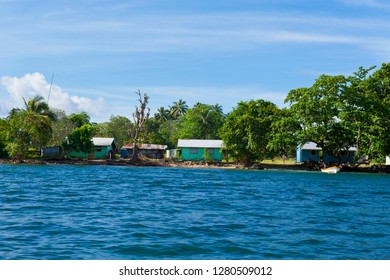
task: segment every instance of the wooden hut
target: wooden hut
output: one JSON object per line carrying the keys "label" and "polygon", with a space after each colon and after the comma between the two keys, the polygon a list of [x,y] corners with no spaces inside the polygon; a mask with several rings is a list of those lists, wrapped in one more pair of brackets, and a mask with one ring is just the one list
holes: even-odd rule
{"label": "wooden hut", "polygon": [[[166,145],[154,144],[139,144],[138,147],[139,154],[144,157],[152,159],[162,159],[164,158],[164,154],[167,147]],[[128,158],[132,156],[134,148],[134,143],[129,143],[131,144],[124,144],[121,149],[121,157],[124,158]]]}
{"label": "wooden hut", "polygon": [[94,150],[89,154],[85,154],[87,153],[73,151],[69,153],[69,156],[74,157],[87,158],[87,157],[91,159],[100,159],[109,158],[113,157],[115,149],[116,149],[116,144],[114,138],[109,138],[93,137],[92,140],[94,146]]}
{"label": "wooden hut", "polygon": [[[296,162],[298,163],[311,161],[315,162],[319,162],[321,161],[329,163],[336,163],[338,159],[323,152],[321,147],[318,147],[315,142],[307,142],[302,145],[298,145],[296,149]],[[342,163],[346,163],[354,161],[355,154],[357,149],[354,147],[350,147],[347,151],[342,151],[339,160]]]}

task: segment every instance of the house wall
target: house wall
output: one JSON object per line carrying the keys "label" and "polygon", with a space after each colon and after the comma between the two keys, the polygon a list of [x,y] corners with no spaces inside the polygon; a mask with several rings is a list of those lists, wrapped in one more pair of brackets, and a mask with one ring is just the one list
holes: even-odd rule
{"label": "house wall", "polygon": [[60,156],[61,152],[61,147],[57,146],[53,147],[46,147],[41,149],[41,156],[44,157],[56,157]]}
{"label": "house wall", "polygon": [[170,159],[171,158],[178,158],[178,150],[176,149],[169,149],[171,150],[166,150],[166,158]]}
{"label": "house wall", "polygon": [[302,150],[299,146],[297,149],[296,162],[300,163],[301,162],[306,162],[310,160],[313,161],[318,162],[320,161],[320,157],[319,152],[321,151],[315,150]]}
{"label": "house wall", "polygon": [[[296,160],[299,164],[301,162],[306,162],[310,160],[316,162],[320,162],[320,151],[318,150],[303,150],[299,148],[297,148],[297,156]],[[340,158],[340,162],[343,163],[353,162],[354,160],[355,152],[350,151],[347,156],[341,157]],[[334,157],[325,154],[323,157],[323,161],[329,163],[337,163],[337,159]]]}
{"label": "house wall", "polygon": [[296,151],[296,162],[298,163],[302,162],[302,151],[301,146],[297,146]]}
{"label": "house wall", "polygon": [[[154,159],[163,159],[164,157],[164,150],[148,149],[139,149],[139,154],[147,158]],[[133,149],[121,149],[121,156],[122,158],[126,158],[131,157],[133,153]]]}
{"label": "house wall", "polygon": [[386,156],[386,165],[390,165],[390,155],[388,156]]}
{"label": "house wall", "polygon": [[105,158],[109,153],[109,151],[113,149],[112,148],[111,146],[96,146],[94,151],[89,154],[85,154],[87,153],[73,151],[69,153],[69,156],[79,158],[101,159]]}
{"label": "house wall", "polygon": [[83,152],[72,151],[68,153],[68,156],[76,158],[89,158],[89,156],[90,154],[83,153]]}
{"label": "house wall", "polygon": [[[348,154],[348,155],[340,157],[340,163],[350,163],[354,161],[355,152],[351,151]],[[337,163],[337,158],[328,155],[324,155],[324,162],[333,163]]]}
{"label": "house wall", "polygon": [[140,151],[140,153],[141,155],[147,157],[145,158],[156,159],[163,159],[164,157],[164,151],[162,150],[148,150],[144,149]]}
{"label": "house wall", "polygon": [[[181,154],[182,156],[182,160],[187,161],[185,160],[200,161],[206,160],[204,158],[204,153],[205,149],[203,148],[182,148]],[[208,148],[207,150],[209,153],[211,158],[216,161],[221,161],[223,157],[223,156],[219,148]]]}
{"label": "house wall", "polygon": [[99,146],[95,147],[96,151],[93,152],[93,158],[96,159],[102,159],[106,157],[109,153],[110,150],[112,149],[111,146]]}
{"label": "house wall", "polygon": [[130,155],[129,150],[125,149],[121,149],[121,153],[119,154],[121,154],[121,158],[126,158]]}

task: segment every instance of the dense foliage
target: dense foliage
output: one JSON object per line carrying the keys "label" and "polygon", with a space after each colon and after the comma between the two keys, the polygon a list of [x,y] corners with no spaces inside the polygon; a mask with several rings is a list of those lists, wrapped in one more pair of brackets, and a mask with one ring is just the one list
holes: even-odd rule
{"label": "dense foliage", "polygon": [[81,152],[87,154],[93,151],[94,147],[93,144],[92,139],[95,133],[95,129],[89,124],[84,124],[80,127],[77,127],[74,129],[72,131],[68,136],[63,145],[66,151],[72,151]]}
{"label": "dense foliage", "polygon": [[3,138],[5,138],[5,149],[11,157],[20,159],[27,155],[29,148],[32,147],[39,149],[45,146],[50,141],[52,134],[52,122],[56,119],[56,115],[52,112],[46,102],[45,103],[42,96],[36,96],[28,101],[24,100],[25,108],[16,108],[11,111],[5,122],[5,132]]}
{"label": "dense foliage", "polygon": [[28,156],[29,151],[34,150],[38,151],[45,146],[62,146],[66,152],[71,150],[89,153],[93,149],[91,140],[93,136],[115,138],[118,148],[125,143],[141,143],[165,144],[170,148],[175,148],[179,138],[205,139],[222,139],[231,158],[244,164],[248,164],[277,156],[286,158],[294,156],[297,144],[313,141],[328,154],[337,158],[350,147],[356,147],[358,156],[367,156],[380,162],[384,161],[386,155],[390,155],[390,63],[382,65],[380,69],[373,67],[367,69],[361,68],[350,77],[323,75],[319,76],[311,86],[294,89],[289,92],[285,101],[287,108],[279,109],[273,103],[263,100],[252,100],[240,103],[226,116],[223,112],[221,106],[198,103],[190,108],[181,98],[167,108],[160,107],[153,116],[149,116],[147,105],[149,97],[138,92],[140,105],[133,114],[133,121],[123,116],[112,116],[108,122],[97,124],[91,123],[89,115],[84,112],[67,116],[63,111],[50,108],[41,96],[36,96],[30,100],[24,100],[24,107],[12,109],[6,119],[0,119],[0,157],[7,156],[18,159]]}
{"label": "dense foliage", "polygon": [[271,131],[272,133],[271,125],[276,120],[279,113],[279,110],[276,105],[268,101],[260,100],[252,100],[248,102],[240,102],[236,108],[230,113],[226,117],[225,123],[221,129],[220,134],[226,146],[226,151],[238,161],[246,165],[258,160],[259,161],[274,155],[271,149],[268,148],[268,144],[272,136]]}
{"label": "dense foliage", "polygon": [[181,117],[181,121],[178,123],[177,130],[177,134],[179,138],[190,139],[219,139],[218,134],[219,130],[222,126],[224,121],[224,116],[221,108],[218,104],[213,106],[208,104],[196,103],[193,108],[188,109],[187,113]]}
{"label": "dense foliage", "polygon": [[285,101],[290,103],[290,109],[300,125],[300,129],[296,133],[299,144],[308,141],[313,141],[328,154],[338,158],[342,152],[353,146],[357,148],[358,155],[365,156],[383,161],[386,155],[390,155],[390,64],[383,64],[382,68],[371,74],[374,68],[366,69],[361,68],[351,77],[321,75],[311,87],[291,90]]}
{"label": "dense foliage", "polygon": [[353,138],[349,127],[341,120],[339,116],[343,102],[343,92],[347,86],[347,79],[343,76],[333,76],[321,75],[310,88],[300,88],[290,91],[286,99],[291,104],[290,108],[301,127],[297,132],[298,141],[302,143],[308,141],[312,141],[322,148],[325,153],[337,157],[343,149],[348,149],[353,143]]}
{"label": "dense foliage", "polygon": [[108,122],[101,123],[96,125],[95,130],[96,128],[96,137],[107,137],[114,138],[116,143],[118,147],[122,147],[126,143],[130,143],[129,131],[132,125],[131,121],[127,118],[123,116],[112,116]]}

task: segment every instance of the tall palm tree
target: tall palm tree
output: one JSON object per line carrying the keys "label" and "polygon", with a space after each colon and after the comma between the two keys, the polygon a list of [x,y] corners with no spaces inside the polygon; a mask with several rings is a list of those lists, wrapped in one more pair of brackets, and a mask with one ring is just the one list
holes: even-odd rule
{"label": "tall palm tree", "polygon": [[50,138],[52,132],[51,121],[55,120],[56,116],[50,109],[48,105],[44,100],[43,96],[36,95],[31,99],[27,102],[23,97],[25,108],[23,109],[19,109],[19,112],[25,121],[26,128],[31,136],[31,141],[34,146],[40,148],[48,142]]}
{"label": "tall palm tree", "polygon": [[159,121],[162,122],[164,122],[168,120],[170,116],[170,111],[164,108],[165,107],[160,107],[157,111],[157,113],[155,113],[154,118]]}
{"label": "tall palm tree", "polygon": [[214,105],[214,110],[218,113],[223,114],[223,109],[221,105],[217,103],[217,104]]}
{"label": "tall palm tree", "polygon": [[23,98],[25,106],[24,112],[25,111],[32,113],[37,114],[48,117],[49,119],[54,120],[56,116],[55,115],[50,109],[48,104],[45,101],[43,97],[39,95],[35,95],[34,97],[27,102],[24,98]]}
{"label": "tall palm tree", "polygon": [[170,107],[170,111],[173,118],[177,118],[185,114],[187,114],[186,113],[188,109],[188,105],[187,107],[186,102],[181,99],[180,98],[178,102],[174,102],[172,106]]}

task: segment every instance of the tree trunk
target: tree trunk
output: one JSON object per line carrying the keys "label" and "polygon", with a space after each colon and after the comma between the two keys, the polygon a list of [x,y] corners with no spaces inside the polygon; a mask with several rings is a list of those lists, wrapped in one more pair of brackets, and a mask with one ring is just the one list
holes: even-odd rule
{"label": "tree trunk", "polygon": [[132,161],[137,162],[135,161],[139,161],[139,149],[137,144],[135,142],[133,145],[133,148]]}
{"label": "tree trunk", "polygon": [[145,92],[142,99],[142,96],[140,90],[139,90],[135,93],[137,94],[139,98],[138,100],[140,104],[140,107],[136,106],[136,109],[134,113],[133,112],[134,127],[130,133],[130,135],[133,140],[133,150],[132,161],[139,161],[139,154],[138,143],[142,143],[143,139],[146,135],[141,135],[146,133],[144,124],[148,120],[150,112],[150,110],[147,106],[149,98],[147,94]]}

